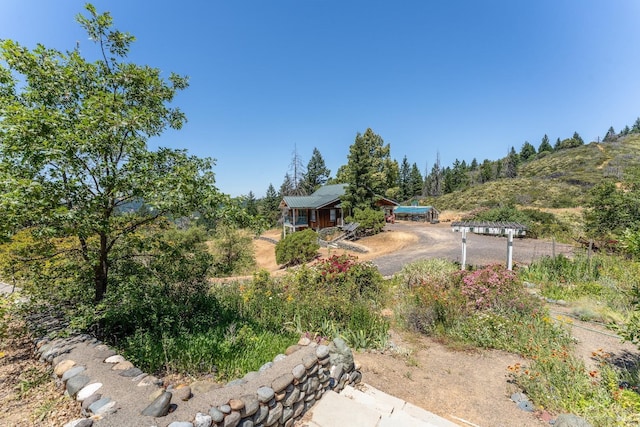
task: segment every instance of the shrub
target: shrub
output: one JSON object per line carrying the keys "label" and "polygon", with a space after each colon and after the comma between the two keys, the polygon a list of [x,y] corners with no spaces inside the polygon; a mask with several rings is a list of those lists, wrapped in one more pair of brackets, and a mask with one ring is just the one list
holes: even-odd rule
{"label": "shrub", "polygon": [[384,228],[385,224],[384,211],[369,208],[365,209],[360,209],[356,208],[352,217],[347,217],[346,222],[356,222],[360,224],[359,231],[360,229],[362,234],[377,234]]}
{"label": "shrub", "polygon": [[318,253],[319,247],[317,234],[311,229],[307,229],[302,231],[293,233],[286,236],[277,243],[275,248],[276,254],[276,263],[287,266],[301,264],[309,261],[315,258]]}
{"label": "shrub", "polygon": [[212,240],[209,243],[210,250],[213,255],[213,275],[216,277],[225,277],[235,275],[241,275],[249,272],[251,268],[255,266],[255,261],[253,249],[252,237],[248,231],[240,230],[228,225],[221,224],[216,227]]}

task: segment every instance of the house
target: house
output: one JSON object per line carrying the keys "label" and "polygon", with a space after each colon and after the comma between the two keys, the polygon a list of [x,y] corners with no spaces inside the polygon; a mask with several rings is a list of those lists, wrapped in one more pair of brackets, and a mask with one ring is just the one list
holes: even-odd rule
{"label": "house", "polygon": [[346,190],[347,184],[336,184],[332,185],[326,185],[320,188],[310,195],[306,196],[285,196],[281,202],[280,207],[283,211],[283,223],[285,235],[294,232],[309,228],[317,230],[324,228],[338,226],[342,226],[344,222],[342,209],[340,205],[341,199],[344,195]]}
{"label": "house", "polygon": [[[344,225],[344,215],[341,204],[341,200],[345,193],[348,184],[334,184],[323,186],[310,195],[306,196],[284,196],[279,206],[283,211],[283,225],[285,235],[294,232],[309,228],[316,230]],[[375,204],[384,209],[386,213],[391,211],[398,204],[394,201],[380,196]]]}

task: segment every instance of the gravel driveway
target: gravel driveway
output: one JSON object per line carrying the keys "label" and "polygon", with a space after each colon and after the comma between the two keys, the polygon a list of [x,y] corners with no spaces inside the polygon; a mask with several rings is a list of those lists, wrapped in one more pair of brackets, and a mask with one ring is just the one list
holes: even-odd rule
{"label": "gravel driveway", "polygon": [[[389,232],[400,231],[415,234],[419,240],[399,251],[376,258],[373,261],[383,276],[390,276],[400,271],[405,264],[421,259],[440,258],[460,262],[462,257],[461,233],[452,231],[450,223],[433,224],[414,222],[397,222],[393,224],[387,224],[385,230]],[[502,263],[506,265],[507,257],[507,238],[467,233],[466,263],[470,265],[485,265],[495,263]],[[556,243],[555,246],[552,241],[526,238],[514,238],[513,251],[513,264],[528,264],[532,261],[545,255],[562,254],[569,255],[573,254],[574,246]]]}

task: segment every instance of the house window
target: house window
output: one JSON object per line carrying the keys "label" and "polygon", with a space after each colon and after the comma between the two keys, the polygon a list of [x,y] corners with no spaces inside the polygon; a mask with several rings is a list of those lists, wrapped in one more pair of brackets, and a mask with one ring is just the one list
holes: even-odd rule
{"label": "house window", "polygon": [[331,222],[335,222],[336,220],[336,209],[330,209],[330,220]]}
{"label": "house window", "polygon": [[311,221],[314,222],[316,221],[316,210],[312,210],[311,213]]}
{"label": "house window", "polygon": [[301,210],[297,212],[299,213],[298,214],[296,222],[297,225],[302,224],[307,224],[307,211],[305,210]]}

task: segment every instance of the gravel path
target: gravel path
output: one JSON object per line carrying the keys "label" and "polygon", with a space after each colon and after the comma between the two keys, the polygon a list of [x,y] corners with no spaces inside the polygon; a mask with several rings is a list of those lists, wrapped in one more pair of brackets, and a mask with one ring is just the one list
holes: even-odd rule
{"label": "gravel path", "polygon": [[[460,262],[462,250],[461,241],[462,237],[461,233],[453,232],[449,223],[432,224],[398,223],[387,225],[385,230],[389,232],[400,231],[415,234],[419,240],[400,251],[378,257],[373,260],[383,276],[390,276],[400,271],[405,264],[421,259],[440,258]],[[493,263],[506,263],[507,253],[507,237],[489,236],[467,233],[467,264],[476,265],[485,265]],[[572,254],[574,248],[570,245],[554,243],[546,240],[530,239],[514,239],[513,252],[513,264],[528,264],[532,261],[545,255],[562,254],[568,255]]]}

